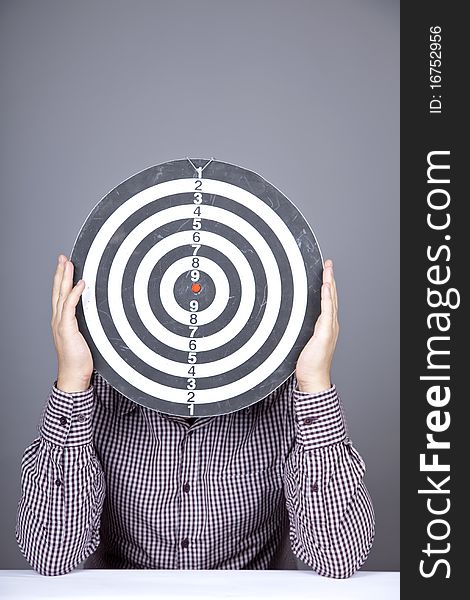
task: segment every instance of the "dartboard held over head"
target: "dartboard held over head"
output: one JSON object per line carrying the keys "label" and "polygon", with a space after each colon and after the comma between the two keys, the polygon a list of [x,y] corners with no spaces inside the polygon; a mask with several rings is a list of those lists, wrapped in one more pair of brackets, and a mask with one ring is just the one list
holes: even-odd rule
{"label": "dartboard held over head", "polygon": [[82,278],[86,284],[76,311],[79,328],[91,349],[95,368],[111,386],[136,403],[164,413],[187,416],[206,416],[226,414],[246,407],[268,396],[293,374],[299,354],[311,336],[320,308],[323,261],[314,233],[296,206],[256,172],[216,159],[185,158],[156,165],[137,173],[114,188],[94,207],[80,230],[71,253],[75,283]]}

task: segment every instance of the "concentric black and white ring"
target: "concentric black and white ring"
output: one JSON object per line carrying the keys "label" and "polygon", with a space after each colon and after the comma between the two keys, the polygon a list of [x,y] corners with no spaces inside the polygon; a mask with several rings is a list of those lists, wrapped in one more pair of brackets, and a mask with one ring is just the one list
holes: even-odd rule
{"label": "concentric black and white ring", "polygon": [[[319,311],[322,259],[316,240],[302,216],[286,198],[256,174],[225,163],[216,163],[213,167],[223,166],[253,175],[266,185],[272,196],[252,192],[253,186],[238,185],[214,177],[214,171],[205,170],[202,185],[200,244],[198,268],[206,283],[207,295],[205,307],[197,312],[197,354],[193,414],[222,414],[256,402],[281,384],[293,370],[299,351],[312,332],[314,321]],[[191,202],[197,176],[195,172],[188,176],[166,180],[150,185],[139,183],[135,194],[129,184],[124,200],[116,203],[111,211],[95,207],[78,237],[72,254],[77,278],[83,278],[86,284],[78,317],[93,352],[95,365],[111,384],[136,402],[169,413],[188,415],[188,349],[190,317],[189,301],[197,295],[185,293],[186,278],[192,269],[193,218],[195,205]],[[288,205],[289,223],[281,212],[279,197]]]}

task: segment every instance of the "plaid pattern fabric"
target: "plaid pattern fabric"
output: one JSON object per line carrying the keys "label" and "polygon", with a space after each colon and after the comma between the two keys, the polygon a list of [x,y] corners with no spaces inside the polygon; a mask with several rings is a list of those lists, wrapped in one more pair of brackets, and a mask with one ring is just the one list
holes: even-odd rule
{"label": "plaid pattern fabric", "polygon": [[374,512],[363,479],[365,464],[347,436],[343,410],[335,385],[318,395],[298,392],[295,374],[263,401],[228,415],[195,418],[191,424],[185,417],[166,415],[133,403],[116,391],[94,370],[91,388],[80,393],[66,393],[53,386],[39,423],[39,436],[26,448],[21,462],[22,482],[15,533],[21,551],[35,570],[44,575],[66,574],[86,559],[85,568],[202,569],[270,569],[279,547],[284,526],[288,528],[293,553],[322,576],[348,577],[363,564],[374,537]]}

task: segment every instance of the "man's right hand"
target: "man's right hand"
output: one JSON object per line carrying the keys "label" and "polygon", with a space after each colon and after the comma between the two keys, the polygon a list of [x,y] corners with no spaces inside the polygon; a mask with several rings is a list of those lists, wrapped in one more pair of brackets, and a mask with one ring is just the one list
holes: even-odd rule
{"label": "man's right hand", "polygon": [[73,288],[73,274],[74,266],[62,253],[58,258],[58,262],[53,282],[52,301],[52,316],[51,325],[58,362],[57,388],[66,392],[85,391],[90,385],[93,370],[93,362],[90,350],[84,338],[79,330],[75,314],[75,310],[86,283],[81,279]]}

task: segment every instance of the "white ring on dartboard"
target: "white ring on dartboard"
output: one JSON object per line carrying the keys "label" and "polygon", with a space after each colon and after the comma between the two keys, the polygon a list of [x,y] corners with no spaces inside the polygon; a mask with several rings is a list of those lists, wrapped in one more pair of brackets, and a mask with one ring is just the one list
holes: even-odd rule
{"label": "white ring on dartboard", "polygon": [[[211,304],[203,310],[198,311],[198,325],[205,325],[218,317],[225,309],[229,298],[230,288],[227,277],[222,269],[210,259],[200,256],[198,271],[207,273],[212,279],[216,287],[217,291]],[[184,273],[195,269],[191,269],[192,255],[178,260],[169,267],[162,276],[159,288],[162,304],[168,314],[176,321],[187,324],[191,314],[190,310],[183,309],[175,300],[174,291],[174,285],[177,278]],[[134,295],[138,312],[144,324],[151,315],[156,320],[146,293],[151,273],[156,261],[152,264],[146,266],[146,272],[141,272],[143,260],[136,274]],[[140,312],[137,305],[141,303],[147,308],[146,312]]]}
{"label": "white ring on dartboard", "polygon": [[[287,326],[281,338],[271,354],[264,362],[250,373],[236,381],[213,389],[197,390],[197,404],[216,402],[238,396],[253,388],[278,368],[291,349],[297,338],[304,320],[307,297],[307,279],[301,253],[290,231],[281,218],[262,201],[248,191],[228,183],[210,179],[204,179],[204,192],[226,197],[247,206],[262,218],[271,228],[281,242],[288,257],[295,285],[293,290],[292,309]],[[165,196],[193,192],[194,178],[188,178],[169,181],[152,186],[136,194],[119,207],[104,223],[94,239],[86,258],[83,270],[83,278],[88,285],[82,295],[84,314],[89,330],[93,332],[95,345],[108,364],[127,381],[136,388],[152,396],[173,402],[186,403],[188,390],[172,388],[151,380],[128,365],[112,346],[102,328],[97,309],[94,288],[100,258],[115,231],[130,215],[143,206]]]}
{"label": "white ring on dartboard", "polygon": [[[134,288],[134,297],[136,309],[144,325],[155,338],[165,340],[166,344],[178,350],[186,351],[188,346],[186,337],[174,333],[164,326],[156,317],[151,308],[146,290],[152,267],[169,249],[186,244],[191,234],[189,230],[168,236],[153,246],[144,258],[136,274]],[[222,252],[237,266],[240,278],[243,282],[239,305],[233,319],[226,324],[224,328],[213,334],[200,339],[199,351],[207,351],[221,346],[237,335],[245,325],[247,319],[252,312],[255,300],[255,281],[247,259],[232,243],[212,232],[204,232],[205,245],[218,249]],[[116,292],[121,289],[123,275],[127,261],[134,250],[134,243],[128,245],[125,239],[119,250],[123,248],[122,254],[114,258],[108,280],[108,292],[111,314],[116,325],[127,323],[121,330],[117,328],[125,343],[131,347],[132,343],[136,339],[140,341],[128,322],[124,309],[121,295]],[[210,322],[205,318],[198,323],[202,325]],[[216,318],[218,314],[211,314],[212,320]],[[202,310],[198,315],[206,316]],[[132,231],[137,231],[140,225]],[[139,239],[142,232],[138,232]],[[187,319],[181,320],[186,323]]]}
{"label": "white ring on dartboard", "polygon": [[[186,245],[191,236],[192,231],[183,231],[171,235],[165,238],[152,247],[143,258],[137,270],[134,285],[134,297],[136,309],[142,321],[146,327],[157,339],[161,339],[165,336],[169,345],[176,349],[186,350],[185,338],[175,334],[161,324],[152,311],[147,293],[144,293],[147,288],[152,270],[157,262],[170,250],[181,245]],[[232,325],[226,324],[229,328],[239,332],[246,322],[245,317],[251,313],[255,300],[255,282],[249,263],[242,253],[234,244],[218,235],[211,232],[204,231],[204,245],[213,247],[223,253],[236,267],[243,282],[239,306]],[[228,281],[222,269],[211,260],[201,256],[201,264],[208,265],[201,270],[217,278],[217,296],[219,292],[224,303],[228,297]],[[160,285],[160,296],[162,303],[166,299],[165,310],[180,322],[186,323],[189,312],[178,306],[181,312],[175,313],[170,313],[167,307],[174,301],[172,281],[167,284],[163,285],[163,277],[167,277],[168,269],[162,277]],[[198,320],[200,325],[208,323],[219,315],[219,307],[213,300],[210,311],[206,313],[209,308],[200,311]],[[170,268],[176,269],[175,265],[181,265],[180,272],[188,271],[190,268],[183,268],[185,262],[189,265],[192,257],[188,256],[175,262]],[[214,336],[208,336],[204,339],[211,340],[211,349],[219,346],[228,340],[224,337],[220,343]],[[133,244],[121,258],[127,262],[128,257],[134,250]],[[125,266],[120,268],[118,273],[121,282]],[[210,265],[215,265],[221,276],[215,276],[215,272]],[[117,281],[113,286],[114,290],[121,284]],[[171,341],[166,337],[171,335]]]}
{"label": "white ring on dartboard", "polygon": [[[125,314],[121,292],[123,275],[126,265],[136,246],[152,231],[172,221],[188,218],[188,205],[179,205],[155,214],[140,223],[122,242],[115,255],[109,272],[108,285],[108,301],[111,315],[115,326],[124,343],[142,360],[152,367],[174,376],[181,376],[181,363],[164,357],[150,349],[136,334],[129,323]],[[269,280],[266,305],[263,316],[255,333],[241,348],[225,357],[211,362],[198,365],[198,377],[208,377],[215,376],[237,367],[255,354],[268,338],[277,320],[281,303],[281,280],[277,262],[269,246],[256,229],[239,217],[223,209],[207,205],[205,209],[213,219],[237,230],[251,243],[261,261]],[[197,351],[211,350],[214,337],[220,347],[220,337],[228,341],[245,325],[251,312],[238,309],[236,318],[218,333],[197,340]],[[172,238],[179,236],[183,242],[191,237],[192,231],[184,231],[165,238],[156,244],[154,253],[162,245],[162,255],[165,249],[173,247]],[[188,339],[182,336],[179,344],[174,348],[188,350]],[[134,294],[145,293],[146,288],[139,288]],[[212,241],[218,236],[204,232]],[[226,240],[220,239],[222,244]],[[143,321],[147,328],[147,322]]]}

